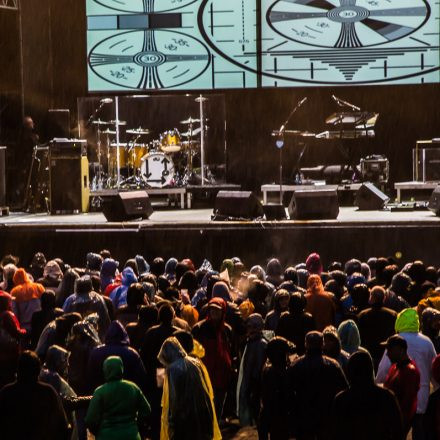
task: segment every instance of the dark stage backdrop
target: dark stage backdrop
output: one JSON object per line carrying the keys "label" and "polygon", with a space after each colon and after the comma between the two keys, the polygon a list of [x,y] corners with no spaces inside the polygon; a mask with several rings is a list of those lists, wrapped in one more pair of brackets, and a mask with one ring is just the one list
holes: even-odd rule
{"label": "dark stage backdrop", "polygon": [[[376,139],[366,142],[361,140],[356,147],[358,157],[373,153],[384,154],[390,159],[392,181],[412,180],[411,151],[417,139],[429,139],[440,135],[440,112],[438,108],[440,89],[439,85],[399,86],[385,86],[328,89],[322,88],[232,91],[225,91],[226,104],[229,181],[239,183],[249,189],[258,189],[261,184],[273,182],[278,174],[278,153],[270,134],[272,129],[279,127],[297,101],[306,95],[309,99],[290,124],[290,128],[323,131],[325,117],[337,109],[330,98],[334,94],[363,108],[380,113]],[[38,122],[43,120],[48,108],[70,108],[72,112],[72,127],[75,123],[76,105],[77,96],[87,96],[85,0],[28,0],[22,3],[24,88],[25,112],[33,114]],[[315,141],[309,145],[303,165],[331,164],[340,162],[341,158],[336,145],[331,141]],[[287,145],[284,153],[286,174],[288,174],[295,161],[298,146]]]}

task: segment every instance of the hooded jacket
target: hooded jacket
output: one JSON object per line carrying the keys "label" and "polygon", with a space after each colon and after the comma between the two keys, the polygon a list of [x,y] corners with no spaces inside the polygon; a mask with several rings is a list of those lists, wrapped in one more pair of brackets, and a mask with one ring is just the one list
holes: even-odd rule
{"label": "hooded jacket", "polygon": [[347,369],[347,374],[350,388],[338,394],[334,399],[330,418],[331,426],[329,439],[334,440],[401,440],[403,436],[403,429],[401,416],[397,401],[393,393],[374,384],[372,356],[365,352],[356,352],[350,358]]}
{"label": "hooded jacket", "polygon": [[124,371],[123,362],[121,358],[117,356],[110,356],[105,361],[102,368],[106,383],[95,390],[85,420],[86,424],[89,429],[95,436],[96,440],[141,440],[137,424],[139,421],[143,423],[150,413],[150,406],[142,392],[135,383],[123,380]]}
{"label": "hooded jacket", "polygon": [[[408,347],[407,351],[409,356],[415,363],[420,373],[420,388],[417,397],[417,414],[424,414],[427,408],[430,390],[431,372],[431,366],[436,354],[432,341],[427,337],[419,332],[419,318],[416,310],[412,309],[406,309],[398,314],[395,326],[396,332],[406,340]],[[376,378],[376,383],[384,383],[391,365],[389,358],[385,352],[380,362]]]}
{"label": "hooded jacket", "polygon": [[359,330],[356,324],[353,320],[346,320],[339,325],[338,329],[338,333],[340,338],[342,349],[350,355],[359,350],[364,351],[366,350],[361,347],[361,340]]}
{"label": "hooded jacket", "polygon": [[102,264],[100,272],[101,288],[101,292],[105,292],[108,286],[114,282],[119,264],[119,262],[111,258],[106,258]]}
{"label": "hooded jacket", "polygon": [[214,389],[226,389],[230,382],[232,371],[232,357],[231,352],[232,330],[230,326],[225,322],[226,308],[226,302],[220,298],[212,298],[208,304],[216,304],[222,308],[222,314],[221,321],[216,325],[212,322],[208,312],[208,317],[196,324],[193,328],[193,336],[201,343],[205,350],[204,364],[205,364],[212,382]]}
{"label": "hooded jacket", "polygon": [[118,308],[122,306],[127,305],[127,292],[130,285],[137,282],[138,280],[132,268],[127,266],[122,272],[121,282],[121,286],[114,289],[110,294],[110,298],[113,303],[115,308]]}
{"label": "hooded jacket", "polygon": [[128,335],[125,329],[119,321],[113,321],[110,325],[106,334],[104,344],[94,348],[91,353],[88,364],[88,371],[89,383],[93,388],[104,383],[103,366],[106,359],[110,356],[117,356],[121,358],[124,366],[124,378],[137,384],[142,390],[146,390],[146,374],[144,366],[137,352],[129,346],[129,340]]}
{"label": "hooded jacket", "polygon": [[22,267],[15,272],[13,279],[14,285],[15,286],[11,291],[11,296],[15,299],[14,306],[14,311],[22,327],[29,331],[31,330],[31,322],[33,313],[41,309],[40,298],[45,289],[41,284],[30,281],[29,276]]}
{"label": "hooded jacket", "polygon": [[[188,356],[175,337],[169,337],[164,343],[157,357],[166,369],[162,398],[162,407],[161,440],[175,439],[184,440],[211,440],[220,438],[215,413],[212,394],[210,390],[210,386],[207,382],[201,363],[198,359]],[[192,422],[191,429],[188,429],[188,422]]]}

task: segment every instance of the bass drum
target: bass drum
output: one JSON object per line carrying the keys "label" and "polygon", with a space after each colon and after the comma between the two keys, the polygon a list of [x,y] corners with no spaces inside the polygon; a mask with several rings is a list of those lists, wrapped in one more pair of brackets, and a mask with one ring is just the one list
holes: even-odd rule
{"label": "bass drum", "polygon": [[173,183],[175,174],[174,163],[169,155],[162,153],[150,153],[142,158],[141,172],[141,176],[144,182],[149,186],[155,188],[162,188],[170,185]]}

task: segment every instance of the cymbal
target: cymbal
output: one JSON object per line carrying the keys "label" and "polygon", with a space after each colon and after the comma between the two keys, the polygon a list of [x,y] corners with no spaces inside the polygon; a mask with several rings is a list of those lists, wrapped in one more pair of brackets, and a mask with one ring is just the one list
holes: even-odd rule
{"label": "cymbal", "polygon": [[110,123],[112,125],[116,125],[123,126],[127,124],[126,121],[120,121],[122,120],[115,121],[117,120],[111,120]]}
{"label": "cymbal", "polygon": [[112,135],[116,134],[116,131],[108,129],[105,130],[100,133],[105,134],[110,134]]}
{"label": "cymbal", "polygon": [[201,96],[197,98],[196,97],[195,102],[204,102],[208,100],[208,98]]}
{"label": "cymbal", "polygon": [[182,124],[193,124],[201,121],[199,120],[201,119],[195,119],[191,117],[190,116],[187,120],[181,121],[179,122]]}
{"label": "cymbal", "polygon": [[190,131],[192,130],[186,131],[188,132],[181,133],[181,136],[186,137],[190,137],[197,136],[200,132],[201,134],[202,129],[200,127]]}
{"label": "cymbal", "polygon": [[101,120],[99,119],[92,121],[92,124],[95,125],[110,125],[110,122]]}
{"label": "cymbal", "polygon": [[[146,147],[149,145],[142,143],[127,143],[123,142],[125,143],[120,143],[119,142],[119,147],[124,148],[129,148],[129,149],[133,147]],[[118,145],[116,142],[113,142],[109,145],[112,147],[117,147]]]}
{"label": "cymbal", "polygon": [[144,128],[139,127],[139,128],[134,129],[130,129],[126,130],[127,135],[128,134],[141,135],[147,135],[151,133],[151,130]]}

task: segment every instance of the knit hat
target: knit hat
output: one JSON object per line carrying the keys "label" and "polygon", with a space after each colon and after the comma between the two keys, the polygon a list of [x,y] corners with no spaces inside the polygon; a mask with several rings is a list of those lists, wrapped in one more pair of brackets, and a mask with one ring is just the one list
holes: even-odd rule
{"label": "knit hat", "polygon": [[306,268],[310,274],[318,274],[320,275],[323,269],[320,257],[320,255],[316,253],[311,253],[306,260]]}

